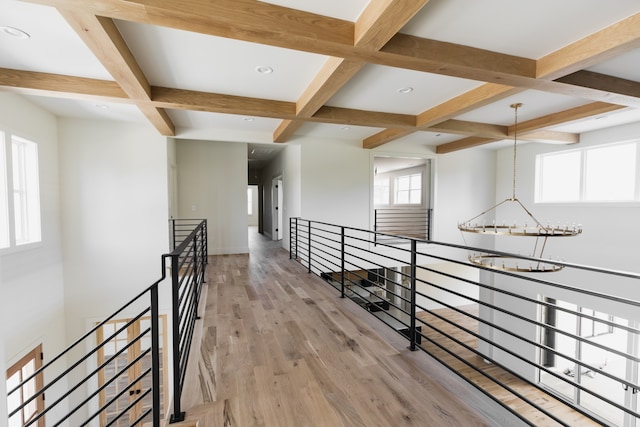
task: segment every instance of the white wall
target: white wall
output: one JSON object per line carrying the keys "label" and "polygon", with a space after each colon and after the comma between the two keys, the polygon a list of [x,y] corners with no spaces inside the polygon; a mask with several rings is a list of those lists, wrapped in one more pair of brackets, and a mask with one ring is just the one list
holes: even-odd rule
{"label": "white wall", "polygon": [[[42,226],[42,244],[26,250],[0,255],[0,328],[1,333],[0,372],[4,372],[10,366],[38,344],[42,343],[46,361],[66,347],[64,312],[65,308],[63,279],[59,195],[61,186],[59,182],[57,123],[55,117],[17,95],[0,92],[0,128],[38,143],[41,212]],[[0,396],[6,395],[6,381],[0,381]],[[6,408],[6,401],[0,398],[0,417]],[[58,388],[63,390],[66,386],[63,382]]]}
{"label": "white wall", "polygon": [[85,319],[100,317],[110,314],[128,300],[161,277],[161,254],[168,252],[168,204],[167,141],[150,126],[86,120],[61,119],[59,127],[61,175],[64,240],[63,245],[66,301],[69,336],[76,337],[85,327]]}
{"label": "white wall", "polygon": [[248,216],[248,226],[258,226],[259,220],[259,215],[258,192],[258,185],[251,185],[247,188],[251,191],[252,209],[252,214]]}
{"label": "white wall", "polygon": [[283,248],[289,250],[289,226],[290,218],[300,216],[301,208],[301,163],[300,159],[301,155],[301,144],[289,143],[269,164],[265,166],[260,175],[260,181],[263,187],[264,201],[263,221],[265,236],[272,238],[273,222],[272,201],[273,187],[272,189],[273,179],[278,176],[282,176],[283,184],[283,233],[282,244]]}
{"label": "white wall", "polygon": [[[628,140],[637,138],[640,133],[640,125],[633,124],[583,134],[579,145],[562,146],[539,144],[526,144],[518,147],[517,180],[517,196],[543,224],[560,222],[564,224],[581,223],[584,228],[582,235],[575,237],[566,237],[548,240],[545,252],[546,257],[559,257],[569,262],[640,273],[640,252],[635,250],[640,232],[640,203],[624,204],[617,203],[603,204],[534,204],[535,156],[541,153]],[[525,286],[515,281],[496,276],[496,285],[532,298],[537,298],[542,295],[567,301],[630,319],[640,320],[640,313],[637,309],[600,301],[596,301],[582,292],[563,291],[530,283]],[[591,290],[638,300],[637,284],[627,280],[599,279],[592,274],[565,270],[545,279],[569,283],[586,290]],[[511,192],[512,166],[512,149],[503,149],[498,153],[497,198],[508,196]],[[495,293],[489,296],[497,305],[506,306],[519,313],[535,319],[538,315],[536,305]],[[517,334],[533,340],[537,339],[536,327],[503,315],[494,314],[494,321],[515,327]],[[530,346],[517,343],[515,339],[507,336],[496,334],[495,339],[509,348],[518,350],[528,358],[536,360],[536,351]],[[534,380],[535,370],[498,352],[498,356],[503,363],[519,370]],[[520,242],[513,239],[496,241],[496,249],[517,251],[516,247]],[[531,250],[531,244],[526,244],[520,252],[525,253]]]}
{"label": "white wall", "polygon": [[301,145],[301,214],[303,218],[312,220],[321,221],[357,228],[369,228],[372,208],[370,203],[371,195],[371,151],[362,149],[361,142],[314,139],[308,138]]}
{"label": "white wall", "polygon": [[457,227],[459,223],[470,219],[495,203],[495,172],[496,164],[494,151],[482,149],[470,149],[437,156],[435,164],[435,185],[433,231],[433,240],[473,246],[491,247],[492,241],[482,238],[478,235],[461,234]]}
{"label": "white wall", "polygon": [[202,218],[208,221],[209,255],[219,254],[248,253],[248,245],[247,194],[248,176],[247,144],[237,142],[197,141],[193,140],[176,140],[176,153],[178,169],[178,212],[180,218]]}

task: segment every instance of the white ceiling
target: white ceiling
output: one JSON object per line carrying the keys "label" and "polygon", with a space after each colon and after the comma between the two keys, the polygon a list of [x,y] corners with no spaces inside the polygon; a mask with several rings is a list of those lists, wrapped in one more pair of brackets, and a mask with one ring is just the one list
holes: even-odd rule
{"label": "white ceiling", "polygon": [[[313,45],[301,51],[123,20],[113,20],[150,85],[154,86],[293,103],[299,102],[328,59],[324,54],[312,53]],[[405,34],[533,59],[537,59],[628,17],[640,12],[640,2],[632,0],[541,0],[533,2],[506,0],[431,0],[399,31]],[[0,0],[0,25],[18,28],[30,34],[30,39],[15,38],[0,32],[0,68],[82,77],[111,81],[115,80],[90,49],[55,8],[14,0]],[[447,76],[445,68],[438,74],[370,63],[365,66],[323,103],[333,107],[417,116],[473,89],[482,86],[486,82]],[[270,144],[282,118],[263,110],[261,117],[249,114],[227,114],[167,108],[168,116],[176,127],[176,138],[207,139]],[[593,100],[530,89],[520,93],[456,115],[454,119],[507,126],[513,124],[514,118],[510,103],[522,102],[518,120],[528,120],[588,104]],[[31,92],[25,96],[58,116],[150,123],[134,104],[77,98],[63,94]],[[370,2],[366,0],[269,0],[262,3],[310,12],[355,23]],[[305,122],[288,141],[311,137],[361,141],[387,129],[383,126]],[[592,66],[587,70],[640,83],[640,43],[635,42],[627,52]],[[640,111],[635,107],[555,126],[554,130],[577,133],[640,121]],[[417,131],[384,145],[385,151],[401,147],[421,152],[466,136],[437,132]],[[273,73],[261,74],[256,71],[259,66],[272,67]],[[412,88],[410,93],[399,93],[400,88]],[[0,90],[8,89],[7,84],[0,83]],[[483,148],[500,147],[499,142]],[[52,4],[62,0],[43,0]]]}

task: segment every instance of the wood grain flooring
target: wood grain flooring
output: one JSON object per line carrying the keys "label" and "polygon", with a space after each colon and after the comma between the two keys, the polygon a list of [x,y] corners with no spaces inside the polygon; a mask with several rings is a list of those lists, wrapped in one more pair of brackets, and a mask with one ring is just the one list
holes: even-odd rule
{"label": "wood grain flooring", "polygon": [[188,425],[211,426],[320,427],[349,426],[516,426],[525,424],[421,351],[413,352],[408,349],[406,340],[353,302],[339,298],[339,293],[320,278],[307,273],[304,267],[289,259],[287,252],[258,235],[252,238],[251,255],[228,255],[211,257],[207,272],[207,286],[199,349],[194,347],[182,405],[187,414]]}

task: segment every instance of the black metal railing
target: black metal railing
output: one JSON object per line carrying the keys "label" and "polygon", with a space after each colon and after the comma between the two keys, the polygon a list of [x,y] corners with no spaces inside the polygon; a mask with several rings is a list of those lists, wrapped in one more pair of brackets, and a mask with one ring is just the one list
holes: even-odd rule
{"label": "black metal railing", "polygon": [[[59,354],[49,360],[38,370],[23,376],[22,381],[8,391],[8,400],[19,405],[9,405],[9,419],[13,422],[26,411],[31,412],[37,400],[47,398],[42,409],[24,425],[41,425],[46,418],[46,426],[99,424],[141,426],[148,423],[159,427],[168,408],[162,408],[163,382],[161,372],[166,369],[162,362],[163,348],[161,341],[163,333],[160,321],[159,298],[160,288],[165,280],[167,267],[171,268],[172,303],[173,309],[171,330],[173,339],[173,421],[185,418],[180,403],[187,361],[197,313],[197,306],[207,264],[206,221],[189,224],[191,231],[182,237],[172,252],[161,256],[162,275],[158,280],[90,330]],[[44,377],[43,385],[35,391],[33,386],[37,377]],[[175,229],[177,219],[170,224]],[[125,342],[119,341],[124,334]]]}
{"label": "black metal railing", "polygon": [[[172,307],[173,327],[172,331],[173,353],[173,414],[170,420],[174,422],[183,421],[185,415],[181,408],[182,392],[187,371],[187,366],[196,322],[199,318],[198,311],[202,287],[205,282],[205,272],[208,258],[206,221],[172,219],[173,242],[180,242],[172,254]],[[193,229],[185,239],[184,235],[189,228]]]}
{"label": "black metal railing", "polygon": [[[342,297],[348,297],[386,324],[408,338],[410,349],[425,351],[527,424],[575,425],[575,416],[582,416],[603,425],[619,425],[640,420],[635,394],[640,390],[638,370],[640,366],[640,301],[621,295],[640,286],[640,274],[610,270],[558,261],[550,262],[565,267],[558,273],[517,273],[473,265],[466,260],[470,254],[488,250],[417,239],[406,238],[398,244],[381,243],[377,232],[291,217],[290,224],[290,256],[336,288]],[[524,265],[544,260],[496,251],[488,251],[497,255],[516,256]],[[593,285],[607,283],[607,293],[597,291]],[[383,236],[397,241],[401,236]],[[531,393],[542,393],[539,399]]]}
{"label": "black metal railing", "polygon": [[376,242],[382,242],[391,243],[398,240],[397,236],[426,240],[430,240],[430,227],[432,210],[420,208],[388,208],[384,209],[374,209],[374,229],[377,233],[373,235]]}

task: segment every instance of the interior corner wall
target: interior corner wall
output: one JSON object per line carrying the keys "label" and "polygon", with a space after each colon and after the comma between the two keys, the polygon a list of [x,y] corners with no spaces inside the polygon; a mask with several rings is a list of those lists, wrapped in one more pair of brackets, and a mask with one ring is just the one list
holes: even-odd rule
{"label": "interior corner wall", "polygon": [[306,219],[320,221],[352,227],[369,229],[370,225],[371,211],[371,187],[372,173],[370,161],[370,151],[362,149],[361,141],[344,141],[308,138],[301,143],[301,216]]}
{"label": "interior corner wall", "polygon": [[168,217],[167,139],[150,126],[146,125],[72,119],[60,119],[59,126],[61,186],[62,190],[64,272],[68,335],[73,338],[85,330],[88,319],[101,319],[110,314],[161,277],[161,255],[168,252]]}
{"label": "interior corner wall", "polygon": [[[494,150],[476,149],[470,149],[439,155],[434,164],[435,169],[434,196],[434,208],[432,228],[433,240],[470,246],[493,247],[493,242],[489,239],[484,239],[479,235],[462,235],[458,228],[458,224],[473,217],[489,207],[495,205],[496,167],[496,156]],[[455,252],[459,257],[460,252]]]}
{"label": "interior corner wall", "polygon": [[[19,95],[0,92],[0,128],[37,143],[38,147],[42,234],[42,244],[0,255],[0,373],[4,371],[37,345],[42,343],[45,359],[58,353],[66,347],[65,322],[65,304],[64,297],[59,195],[61,187],[59,180],[57,121],[55,117]],[[0,418],[4,413],[6,421],[6,399],[0,397]],[[0,381],[0,396],[6,396],[6,381]],[[52,397],[65,388],[65,384],[54,387]]]}
{"label": "interior corner wall", "polygon": [[191,140],[178,140],[176,142],[176,149],[178,180],[178,210],[179,218],[207,219],[209,255],[221,254],[248,253],[248,223],[247,202],[248,168],[247,143]]}
{"label": "interior corner wall", "polygon": [[301,184],[301,165],[300,158],[301,148],[299,144],[289,143],[282,151],[263,168],[260,174],[260,180],[264,197],[263,217],[264,231],[265,236],[272,238],[273,226],[273,208],[272,204],[273,186],[273,177],[282,176],[283,196],[283,229],[282,247],[289,251],[289,224],[290,218],[300,216]]}

